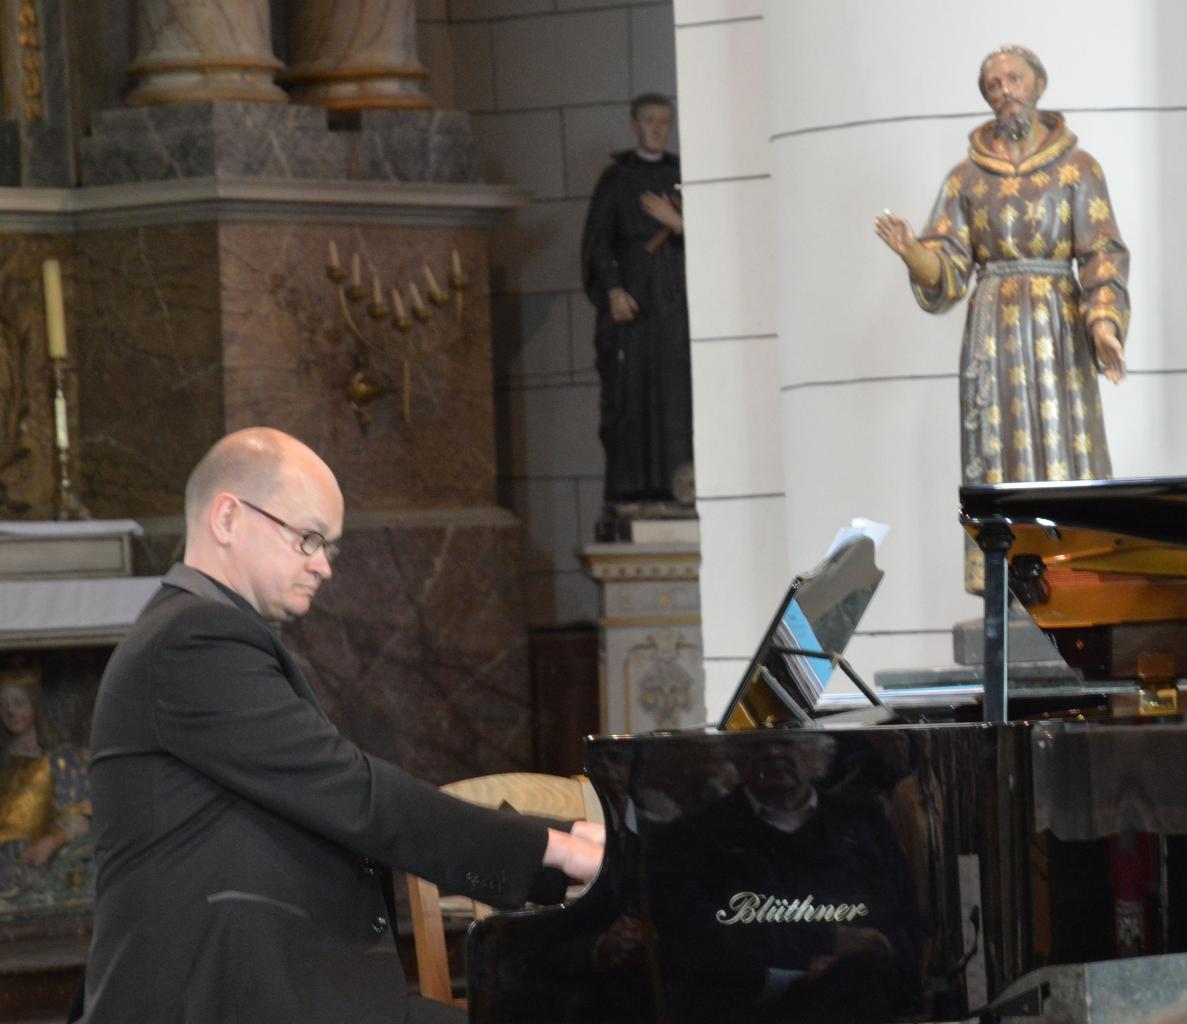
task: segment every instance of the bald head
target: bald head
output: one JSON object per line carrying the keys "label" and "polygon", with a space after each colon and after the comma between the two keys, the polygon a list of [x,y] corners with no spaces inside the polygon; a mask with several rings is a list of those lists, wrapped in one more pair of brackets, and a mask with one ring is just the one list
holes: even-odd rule
{"label": "bald head", "polygon": [[288,435],[270,428],[249,428],[229,434],[216,443],[199,462],[188,478],[185,490],[185,514],[188,532],[204,517],[215,496],[223,490],[265,502],[276,486],[282,470],[284,442],[300,444]]}
{"label": "bald head", "polygon": [[190,474],[185,491],[186,540],[185,561],[235,590],[275,622],[304,613],[321,582],[332,574],[325,547],[309,555],[302,551],[305,534],[316,533],[325,541],[335,541],[342,530],[343,499],[332,471],[314,451],[294,437],[272,428],[249,428],[227,435],[212,447]]}

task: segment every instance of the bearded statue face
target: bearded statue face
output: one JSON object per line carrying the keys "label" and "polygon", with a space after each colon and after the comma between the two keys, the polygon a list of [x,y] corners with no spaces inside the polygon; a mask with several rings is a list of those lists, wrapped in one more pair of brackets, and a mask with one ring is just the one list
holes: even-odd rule
{"label": "bearded statue face", "polygon": [[982,91],[995,115],[997,134],[1012,141],[1024,139],[1030,130],[1045,82],[1041,79],[1025,58],[1015,53],[1004,52],[992,55],[982,66],[981,85]]}

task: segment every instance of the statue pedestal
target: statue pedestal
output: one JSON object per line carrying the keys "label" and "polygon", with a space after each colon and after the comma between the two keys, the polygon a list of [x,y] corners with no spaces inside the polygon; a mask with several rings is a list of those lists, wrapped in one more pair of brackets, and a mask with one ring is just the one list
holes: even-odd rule
{"label": "statue pedestal", "polygon": [[[1052,642],[1025,611],[1016,608],[1011,610],[1006,622],[1008,634],[1008,659],[1010,663],[1023,662],[1030,663],[1045,662],[1063,665],[1063,660]],[[984,622],[982,618],[963,620],[955,624],[952,630],[954,659],[958,665],[984,666]]]}
{"label": "statue pedestal", "polygon": [[673,502],[607,502],[595,527],[595,540],[600,543],[699,545],[699,524],[694,505]]}
{"label": "statue pedestal", "polygon": [[699,599],[699,546],[695,544],[596,543],[584,547],[581,558],[600,589],[599,645],[601,730],[607,733],[628,733],[693,727],[706,721]]}

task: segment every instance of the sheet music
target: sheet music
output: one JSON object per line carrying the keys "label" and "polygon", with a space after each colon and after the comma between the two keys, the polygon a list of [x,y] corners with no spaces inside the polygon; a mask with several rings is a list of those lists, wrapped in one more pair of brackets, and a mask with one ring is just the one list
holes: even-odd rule
{"label": "sheet music", "polygon": [[858,537],[865,536],[870,538],[877,550],[890,529],[889,525],[862,517],[857,517],[851,520],[849,526],[840,528],[825,555],[826,559],[846,544]]}

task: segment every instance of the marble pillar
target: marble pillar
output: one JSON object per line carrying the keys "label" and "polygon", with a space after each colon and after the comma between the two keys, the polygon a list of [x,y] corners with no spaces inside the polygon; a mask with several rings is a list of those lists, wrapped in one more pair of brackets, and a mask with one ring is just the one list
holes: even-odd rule
{"label": "marble pillar", "polygon": [[324,709],[345,736],[369,752],[394,761],[417,776],[437,784],[469,776],[531,768],[533,703],[519,581],[522,557],[518,524],[505,509],[472,507],[466,511],[348,513],[347,530],[334,574],[309,615],[285,627],[283,638],[301,661]]}
{"label": "marble pillar", "polygon": [[257,102],[287,102],[287,96],[272,80],[282,66],[271,51],[269,0],[142,0],[137,11],[137,57],[129,69],[140,79],[137,87],[128,97],[129,104],[140,105],[217,100],[233,100]]}
{"label": "marble pillar", "polygon": [[[79,370],[90,385],[82,397],[83,488],[94,515],[164,516],[179,513],[185,480],[194,463],[219,436],[241,427],[264,423],[298,435],[335,467],[351,513],[492,507],[496,496],[486,234],[477,226],[417,226],[388,223],[317,223],[299,220],[295,205],[276,201],[271,220],[245,221],[241,212],[220,222],[173,223],[83,231],[76,237],[72,275]],[[430,320],[403,334],[388,324],[375,326],[356,308],[368,340],[367,354],[374,375],[400,382],[406,357],[411,385],[408,405],[387,394],[372,403],[366,432],[348,402],[347,388],[363,348],[348,331],[325,267],[330,242],[335,242],[347,267],[357,252],[368,284],[378,274],[385,297],[397,285],[407,298],[412,283],[426,295],[425,266],[443,286],[449,279],[454,251],[470,282],[461,308],[431,306]]]}
{"label": "marble pillar", "polygon": [[433,104],[422,88],[428,74],[417,61],[414,0],[310,0],[292,6],[286,23],[290,66],[285,78],[296,101],[337,109],[426,109]]}

